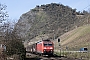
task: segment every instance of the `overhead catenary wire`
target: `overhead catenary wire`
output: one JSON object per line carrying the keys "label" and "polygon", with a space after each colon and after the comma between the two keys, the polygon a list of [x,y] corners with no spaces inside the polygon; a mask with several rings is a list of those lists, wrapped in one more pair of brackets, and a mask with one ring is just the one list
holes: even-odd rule
{"label": "overhead catenary wire", "polygon": [[89,4],[88,6],[87,6],[80,11],[82,11],[90,6]]}
{"label": "overhead catenary wire", "polygon": [[89,8],[90,6],[89,0],[87,0],[87,4],[89,4],[81,10],[81,12],[86,9],[88,8],[89,10],[88,6]]}

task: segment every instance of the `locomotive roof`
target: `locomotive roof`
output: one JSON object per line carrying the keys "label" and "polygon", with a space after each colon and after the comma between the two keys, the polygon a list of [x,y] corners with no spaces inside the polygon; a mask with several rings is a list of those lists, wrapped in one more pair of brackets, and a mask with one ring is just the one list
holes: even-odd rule
{"label": "locomotive roof", "polygon": [[48,39],[46,40],[41,40],[44,41],[51,41]]}
{"label": "locomotive roof", "polygon": [[43,41],[46,42],[52,42],[48,39],[40,41],[36,42],[39,43]]}

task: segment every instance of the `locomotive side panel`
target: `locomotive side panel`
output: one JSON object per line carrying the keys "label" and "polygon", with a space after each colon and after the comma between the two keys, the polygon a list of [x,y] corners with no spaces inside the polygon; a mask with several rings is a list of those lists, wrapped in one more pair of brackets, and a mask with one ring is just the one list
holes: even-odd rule
{"label": "locomotive side panel", "polygon": [[42,49],[43,45],[42,47],[42,42],[38,42],[37,45],[37,53],[43,53]]}

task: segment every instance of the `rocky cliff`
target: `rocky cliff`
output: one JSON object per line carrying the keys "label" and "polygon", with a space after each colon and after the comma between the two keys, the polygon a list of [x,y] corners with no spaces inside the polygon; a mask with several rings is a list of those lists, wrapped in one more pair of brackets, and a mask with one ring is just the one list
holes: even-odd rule
{"label": "rocky cliff", "polygon": [[55,39],[56,38],[61,35],[75,28],[76,27],[81,26],[79,25],[83,25],[82,22],[86,19],[84,18],[87,13],[85,10],[84,13],[76,12],[76,9],[72,9],[71,7],[67,6],[65,6],[62,4],[50,3],[52,4],[48,4],[39,6],[39,5],[27,12],[23,14],[22,15],[18,21],[19,22],[15,25],[15,29],[14,29],[18,35],[26,40],[29,40],[37,36],[45,34],[49,36],[49,38],[53,39],[54,34],[55,35]]}

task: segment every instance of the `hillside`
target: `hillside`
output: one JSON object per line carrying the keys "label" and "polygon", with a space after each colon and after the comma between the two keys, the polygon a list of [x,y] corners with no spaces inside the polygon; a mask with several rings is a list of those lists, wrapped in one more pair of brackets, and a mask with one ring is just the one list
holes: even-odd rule
{"label": "hillside", "polygon": [[[76,9],[72,9],[72,8],[68,6],[64,6],[63,4],[51,3],[52,4],[40,5],[42,6],[37,6],[33,9],[32,9],[29,11],[23,14],[22,15],[19,20],[17,24],[15,26],[14,30],[17,34],[18,35],[25,40],[30,40],[37,36],[45,34],[49,36],[47,37],[53,40],[55,37],[55,39],[59,37],[61,35],[69,31],[74,29],[75,28],[84,25],[82,24],[87,24],[87,21],[86,21],[88,14],[86,11],[81,12],[83,13],[77,12],[76,13]],[[55,36],[53,39],[54,34]],[[90,23],[89,21],[88,23]]]}
{"label": "hillside", "polygon": [[[61,37],[61,45],[63,49],[66,49],[66,45],[68,48],[68,50],[78,50],[83,47],[86,47],[90,49],[89,45],[90,47],[90,42],[89,44],[90,40],[90,23],[89,25],[85,25],[77,28],[66,33],[59,37],[60,39]],[[55,41],[55,43],[56,43],[56,42]]]}

